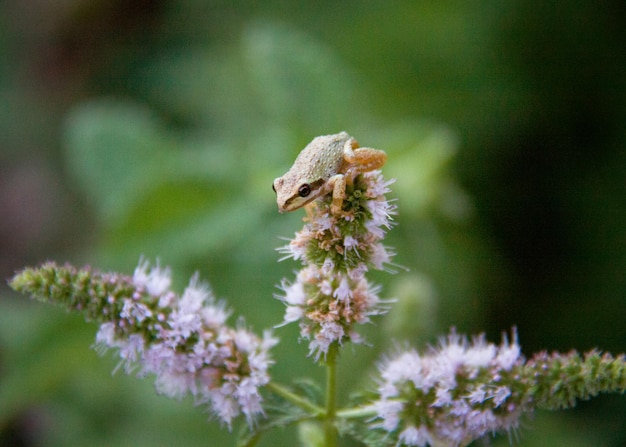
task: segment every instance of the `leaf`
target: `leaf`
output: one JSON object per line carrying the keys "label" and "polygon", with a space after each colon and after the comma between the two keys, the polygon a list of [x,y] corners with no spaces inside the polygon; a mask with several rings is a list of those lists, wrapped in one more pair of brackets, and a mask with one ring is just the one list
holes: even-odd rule
{"label": "leaf", "polygon": [[104,222],[116,221],[141,194],[154,183],[160,168],[169,165],[173,160],[169,151],[172,147],[153,115],[146,108],[133,104],[110,100],[102,100],[83,104],[73,110],[68,117],[65,130],[66,162],[71,175],[88,198]]}
{"label": "leaf", "polygon": [[242,51],[251,82],[253,92],[259,97],[261,106],[270,117],[270,121],[281,122],[290,127],[304,126],[308,133],[315,135],[325,132],[329,133],[343,130],[337,127],[346,126],[356,121],[363,113],[362,103],[355,101],[358,82],[355,75],[343,61],[327,46],[308,35],[298,30],[277,22],[257,21],[245,30],[242,41]]}

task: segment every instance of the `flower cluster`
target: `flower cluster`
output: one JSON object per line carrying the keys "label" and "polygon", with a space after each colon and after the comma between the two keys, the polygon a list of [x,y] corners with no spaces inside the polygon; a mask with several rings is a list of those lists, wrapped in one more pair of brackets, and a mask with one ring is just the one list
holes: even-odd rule
{"label": "flower cluster", "polygon": [[279,249],[286,257],[302,261],[304,267],[297,275],[295,282],[283,281],[281,285],[284,295],[278,297],[287,305],[284,323],[300,321],[301,336],[309,340],[309,352],[317,358],[327,354],[331,344],[351,340],[359,343],[360,339],[353,325],[369,322],[370,316],[385,313],[384,302],[377,296],[378,288],[371,286],[365,278],[365,274],[369,268],[384,269],[392,255],[381,242],[390,226],[395,207],[384,198],[391,181],[385,181],[379,170],[357,175],[347,187],[342,209],[339,213],[332,213],[330,194],[308,206],[304,227],[288,245]]}
{"label": "flower cluster", "polygon": [[381,364],[378,398],[368,407],[378,415],[371,425],[388,433],[387,437],[397,440],[397,445],[416,446],[465,446],[489,433],[514,430],[519,426],[520,417],[536,408],[561,409],[573,407],[578,400],[586,400],[602,392],[624,392],[626,388],[626,360],[624,354],[616,357],[593,350],[583,356],[574,351],[565,354],[540,352],[527,361],[522,357],[515,332],[510,343],[505,336],[500,346],[486,342],[482,335],[471,342],[453,332],[426,356],[413,351],[401,352]]}
{"label": "flower cluster", "polygon": [[379,398],[371,405],[379,417],[372,425],[389,432],[398,439],[398,445],[417,446],[440,445],[462,446],[488,433],[515,429],[527,403],[527,393],[520,391],[518,368],[524,363],[515,336],[511,343],[505,338],[499,347],[485,342],[484,337],[475,338],[471,344],[465,338],[453,333],[428,355],[421,355],[414,351],[403,352],[385,362],[380,368],[381,381],[378,390]]}
{"label": "flower cluster", "polygon": [[26,269],[15,277],[11,284],[14,289],[32,294],[35,298],[62,304],[73,310],[82,311],[88,319],[100,321],[101,325],[96,338],[96,347],[102,352],[110,348],[117,348],[126,373],[136,371],[139,375],[156,374],[156,389],[169,397],[180,398],[189,394],[199,403],[208,403],[216,416],[228,425],[242,412],[251,425],[256,416],[262,413],[260,387],[270,382],[267,370],[270,364],[269,349],[277,342],[267,331],[262,339],[242,327],[232,328],[225,325],[229,314],[223,304],[216,302],[209,289],[194,276],[181,296],[171,291],[171,277],[169,269],[151,268],[145,261],[137,267],[132,277],[111,273],[99,273],[86,269],[78,270],[70,266],[61,267],[52,263],[46,264],[37,269]]}

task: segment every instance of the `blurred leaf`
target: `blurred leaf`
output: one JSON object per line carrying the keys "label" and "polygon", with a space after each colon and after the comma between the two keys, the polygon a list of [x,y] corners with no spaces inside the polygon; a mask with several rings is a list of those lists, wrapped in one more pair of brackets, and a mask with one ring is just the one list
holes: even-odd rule
{"label": "blurred leaf", "polygon": [[249,91],[247,76],[247,71],[237,53],[232,47],[224,48],[198,48],[191,45],[160,55],[145,66],[136,80],[138,91],[147,96],[154,104],[166,109],[182,122],[203,127],[204,131],[210,130],[213,136],[237,138],[244,137],[259,127],[260,116],[256,103]]}
{"label": "blurred leaf", "polygon": [[325,447],[324,438],[324,431],[320,423],[307,421],[302,423],[298,425],[298,436],[300,443],[303,447]]}
{"label": "blurred leaf", "polygon": [[65,136],[67,152],[67,161],[70,173],[88,197],[103,221],[107,223],[115,222],[146,189],[161,181],[164,167],[176,162],[170,151],[172,147],[156,120],[149,111],[137,105],[110,100],[83,104],[75,109],[68,117]]}
{"label": "blurred leaf", "polygon": [[453,179],[449,171],[458,149],[458,138],[448,126],[422,121],[416,121],[388,127],[374,137],[392,153],[385,168],[389,176],[398,180],[392,187],[400,201],[403,215],[408,214],[414,217],[426,217],[434,211],[454,220],[463,220],[468,217],[471,207],[469,199]]}
{"label": "blurred leaf", "polygon": [[[197,206],[195,210],[186,209],[185,211],[195,211],[194,216],[189,217],[189,213],[172,214],[168,220],[159,215],[159,208],[146,206],[147,213],[141,215],[141,207],[134,211],[129,220],[124,226],[111,233],[105,242],[105,253],[126,259],[136,259],[138,253],[151,257],[160,257],[167,260],[168,264],[179,264],[190,259],[210,256],[214,258],[226,255],[228,249],[239,243],[242,237],[262,225],[258,207],[252,206],[245,200],[239,200],[233,203],[227,203],[209,208],[207,204]],[[166,200],[170,195],[165,193],[159,200]],[[170,192],[174,194],[181,191],[174,187]],[[131,226],[133,216],[137,216],[137,221]],[[163,207],[170,206],[164,202]],[[166,184],[163,188],[169,188]]]}
{"label": "blurred leaf", "polygon": [[438,297],[431,279],[425,275],[413,273],[404,275],[396,280],[389,292],[396,300],[381,325],[381,330],[385,335],[384,339],[387,344],[393,339],[393,343],[403,342],[431,336],[435,333],[437,318]]}
{"label": "blurred leaf", "polygon": [[358,102],[358,95],[365,92],[357,89],[356,75],[349,68],[331,49],[301,31],[281,23],[260,21],[248,26],[244,33],[242,41],[242,49],[253,92],[257,95],[263,112],[269,116],[269,120],[282,123],[288,127],[303,127],[306,133],[314,135],[337,132],[352,125],[364,115],[364,104]]}
{"label": "blurred leaf", "polygon": [[[75,370],[87,370],[95,364],[93,356],[77,355],[77,352],[88,349],[90,343],[85,330],[86,325],[77,317],[69,318],[59,311],[51,311],[42,307],[38,310],[31,305],[14,305],[9,301],[0,301],[2,312],[0,312],[0,338],[5,349],[3,361],[10,362],[12,368],[3,377],[0,388],[0,420],[6,422],[7,418],[18,413],[34,403],[45,400],[56,394],[59,388],[68,384]],[[42,371],[45,371],[45,380],[42,380]],[[49,318],[53,315],[57,318]],[[93,334],[93,328],[89,331]]]}

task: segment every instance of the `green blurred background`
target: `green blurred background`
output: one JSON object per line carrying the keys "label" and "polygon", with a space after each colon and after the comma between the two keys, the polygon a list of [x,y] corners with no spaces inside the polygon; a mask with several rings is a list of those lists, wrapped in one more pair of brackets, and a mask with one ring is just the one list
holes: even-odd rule
{"label": "green blurred background", "polygon": [[[601,349],[621,353],[626,345],[626,50],[626,8],[622,1],[356,1],[334,2],[155,0],[0,1],[0,277],[7,278],[22,267],[50,259],[131,273],[141,254],[172,266],[178,291],[196,270],[257,333],[282,321],[283,305],[272,297],[281,278],[293,279],[294,261],[277,262],[276,249],[301,226],[302,213],[277,214],[271,181],[288,169],[298,151],[315,136],[347,130],[365,145],[387,150],[389,158],[384,174],[397,179],[391,195],[400,210],[386,244],[397,248],[396,262],[410,270],[391,275],[377,271],[370,277],[384,287],[382,295],[400,300],[390,315],[365,329],[371,347],[349,347],[341,357],[340,380],[344,400],[356,384],[370,384],[373,362],[397,340],[422,348],[453,326],[465,333],[485,332],[495,342],[515,324],[526,356],[540,350]],[[111,373],[117,361],[89,350],[97,329],[78,316],[16,296],[0,282],[0,446],[76,446],[233,445],[232,437],[190,401],[174,402],[155,395],[150,381]],[[606,395],[562,413],[538,412],[512,440],[524,446],[626,446],[626,398]],[[277,329],[281,344],[274,351],[273,377],[285,384],[300,376],[320,378],[322,370],[306,358],[306,343],[298,343],[296,326]],[[294,445],[293,429],[266,436],[259,445]],[[508,436],[501,436],[493,445],[509,445]]]}

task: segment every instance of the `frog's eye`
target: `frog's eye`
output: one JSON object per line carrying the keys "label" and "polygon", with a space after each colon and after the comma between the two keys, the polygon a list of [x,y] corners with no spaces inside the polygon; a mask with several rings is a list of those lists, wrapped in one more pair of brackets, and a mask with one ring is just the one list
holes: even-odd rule
{"label": "frog's eye", "polygon": [[308,184],[304,184],[299,187],[298,192],[299,196],[305,198],[303,197],[307,197],[311,192],[311,186]]}

